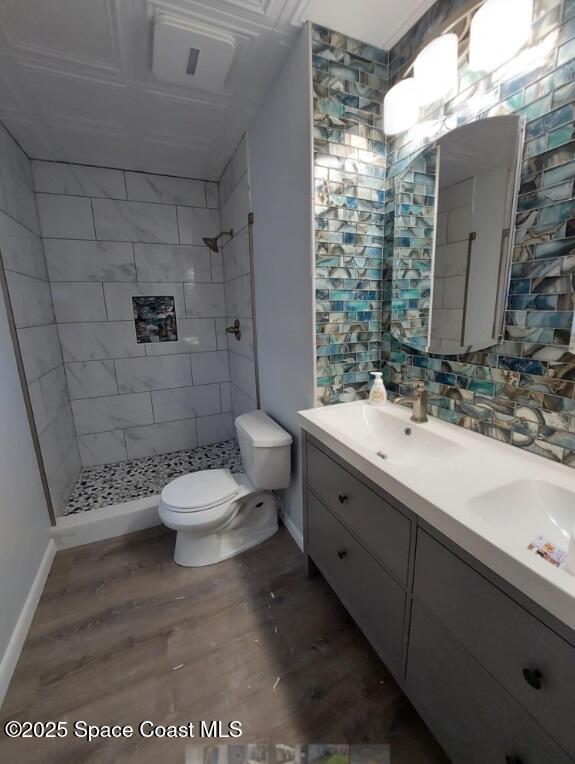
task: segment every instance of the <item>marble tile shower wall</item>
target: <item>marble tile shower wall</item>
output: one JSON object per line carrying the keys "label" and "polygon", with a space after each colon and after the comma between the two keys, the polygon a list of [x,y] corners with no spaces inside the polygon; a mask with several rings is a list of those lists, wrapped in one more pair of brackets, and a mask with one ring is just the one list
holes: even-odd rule
{"label": "marble tile shower wall", "polygon": [[388,53],[321,27],[313,25],[312,32],[315,216],[315,256],[317,399],[321,406],[367,396],[371,370],[379,369],[381,362],[383,226],[386,150],[381,125],[382,104],[388,76]]}
{"label": "marble tile shower wall", "polygon": [[[507,64],[486,77],[469,71],[465,65],[460,71],[459,92],[444,103],[431,105],[424,114],[425,130],[412,130],[388,143],[388,187],[416,149],[450,129],[482,117],[511,113],[524,114],[527,122],[511,279],[503,339],[499,345],[484,351],[450,358],[414,351],[396,341],[389,332],[384,333],[383,354],[388,382],[394,392],[409,393],[413,379],[423,379],[436,398],[431,412],[443,419],[575,467],[575,348],[573,328],[575,280],[575,132],[575,1],[535,0],[533,36],[528,47]],[[390,52],[390,85],[421,46],[448,17],[464,4],[463,0],[439,0]],[[387,228],[383,280],[390,286],[393,259],[392,232]]]}
{"label": "marble tile shower wall", "polygon": [[65,374],[56,325],[39,224],[30,161],[2,126],[0,126],[0,245],[17,332],[51,497],[55,513],[62,514],[81,468]]}
{"label": "marble tile shower wall", "polygon": [[[82,465],[89,466],[179,450],[226,440],[233,435],[221,254],[210,254],[201,237],[216,235],[220,229],[218,184],[184,179],[78,165],[33,161],[32,168],[50,283]],[[132,296],[168,296],[175,298],[178,340],[145,344],[137,343],[133,315]]]}
{"label": "marble tile shower wall", "polygon": [[223,257],[226,323],[231,326],[236,318],[240,320],[242,333],[239,341],[232,335],[228,335],[232,408],[235,417],[257,408],[256,373],[254,358],[254,333],[252,308],[251,271],[248,220],[250,209],[250,193],[248,167],[247,141],[245,136],[238,146],[220,179],[221,222],[223,230],[234,230],[234,240],[224,240]]}

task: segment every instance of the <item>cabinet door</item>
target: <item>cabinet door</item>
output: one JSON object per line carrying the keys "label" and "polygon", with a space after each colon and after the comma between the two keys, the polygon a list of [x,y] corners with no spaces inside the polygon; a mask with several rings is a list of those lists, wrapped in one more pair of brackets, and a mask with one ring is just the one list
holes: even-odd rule
{"label": "cabinet door", "polygon": [[401,674],[406,594],[327,508],[310,493],[308,497],[308,553],[374,647],[391,672],[397,676]]}
{"label": "cabinet door", "polygon": [[406,688],[410,699],[455,764],[568,764],[571,760],[521,708],[468,652],[463,648],[422,604],[416,601],[413,605],[408,652]]}

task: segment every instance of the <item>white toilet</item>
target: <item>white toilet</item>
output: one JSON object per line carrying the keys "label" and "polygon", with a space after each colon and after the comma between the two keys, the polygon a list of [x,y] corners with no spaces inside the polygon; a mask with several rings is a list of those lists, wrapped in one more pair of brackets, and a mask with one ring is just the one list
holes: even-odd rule
{"label": "white toilet", "polygon": [[233,474],[229,469],[204,470],[179,477],[167,484],[160,495],[159,514],[164,525],[177,531],[174,559],[178,565],[195,567],[212,564],[236,555],[264,541],[278,531],[277,500],[271,491],[286,488],[290,482],[292,437],[264,412],[256,411],[238,417],[235,422],[244,473]]}

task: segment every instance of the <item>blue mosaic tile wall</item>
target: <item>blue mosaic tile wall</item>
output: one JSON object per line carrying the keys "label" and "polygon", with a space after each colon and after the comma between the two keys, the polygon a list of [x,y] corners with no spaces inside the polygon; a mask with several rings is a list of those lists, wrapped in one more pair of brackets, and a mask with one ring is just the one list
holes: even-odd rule
{"label": "blue mosaic tile wall", "polygon": [[317,380],[317,398],[320,406],[368,396],[370,370],[377,370],[381,367],[382,309],[382,279],[384,191],[386,153],[385,140],[381,128],[381,112],[388,76],[388,56],[386,52],[318,26],[313,26],[314,150]]}
{"label": "blue mosaic tile wall", "polygon": [[[513,262],[503,342],[485,351],[453,357],[432,356],[409,348],[392,337],[389,321],[384,329],[382,353],[388,385],[392,391],[409,395],[413,380],[422,379],[435,397],[431,413],[445,420],[575,467],[575,333],[573,329],[575,280],[575,0],[536,0],[532,41],[506,65],[487,76],[471,72],[465,64],[460,68],[459,92],[444,103],[431,104],[423,115],[424,126],[388,141],[387,180],[389,186],[417,149],[453,128],[482,117],[512,113],[524,114],[528,120],[522,167],[522,180],[516,224]],[[395,81],[423,43],[432,37],[440,24],[464,5],[464,0],[439,0],[390,52],[390,85]],[[382,274],[383,316],[388,312],[392,269],[394,200],[389,198],[386,210],[386,242]],[[465,56],[466,40],[459,51]]]}
{"label": "blue mosaic tile wall", "polygon": [[391,243],[393,255],[391,325],[394,336],[406,339],[411,347],[424,348],[427,344],[428,336],[435,210],[437,151],[432,147],[418,155],[409,168],[396,178],[399,183],[392,184],[387,194],[387,209],[393,205],[393,214],[387,216],[386,235],[386,244]]}

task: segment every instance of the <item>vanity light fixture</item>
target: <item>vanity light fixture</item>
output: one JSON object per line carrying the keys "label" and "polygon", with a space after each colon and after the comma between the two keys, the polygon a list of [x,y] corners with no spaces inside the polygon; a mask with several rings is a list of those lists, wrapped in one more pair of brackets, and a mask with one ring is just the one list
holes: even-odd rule
{"label": "vanity light fixture", "polygon": [[384,132],[388,135],[394,135],[409,129],[419,120],[419,88],[415,78],[411,77],[401,80],[389,90],[384,99]]}
{"label": "vanity light fixture", "polygon": [[469,67],[474,71],[491,71],[512,58],[528,39],[531,31],[533,10],[533,0],[486,0],[483,6],[476,12],[471,21],[470,34]]}
{"label": "vanity light fixture", "polygon": [[458,80],[458,35],[452,32],[433,39],[419,54],[414,63],[414,77],[419,90],[419,103],[423,105],[429,104],[439,99],[457,86]]}
{"label": "vanity light fixture", "polygon": [[418,121],[420,107],[438,100],[458,86],[459,41],[465,41],[469,34],[469,68],[474,71],[491,71],[512,59],[528,40],[532,30],[533,0],[470,0],[461,14],[453,18],[449,18],[438,31],[443,34],[429,42],[412,61],[402,69],[401,78],[389,91],[384,99],[384,132],[388,135],[394,135],[414,127]]}

